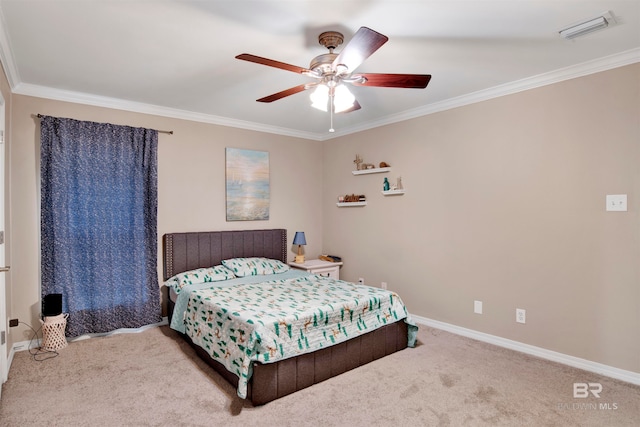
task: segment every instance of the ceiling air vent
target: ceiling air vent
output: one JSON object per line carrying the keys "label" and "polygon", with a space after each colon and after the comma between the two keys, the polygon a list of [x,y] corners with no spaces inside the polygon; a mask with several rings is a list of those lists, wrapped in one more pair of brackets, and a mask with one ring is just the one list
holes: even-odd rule
{"label": "ceiling air vent", "polygon": [[617,22],[616,21],[610,11],[608,11],[594,18],[574,24],[559,31],[559,35],[564,38],[569,40],[586,35],[587,34],[604,29]]}

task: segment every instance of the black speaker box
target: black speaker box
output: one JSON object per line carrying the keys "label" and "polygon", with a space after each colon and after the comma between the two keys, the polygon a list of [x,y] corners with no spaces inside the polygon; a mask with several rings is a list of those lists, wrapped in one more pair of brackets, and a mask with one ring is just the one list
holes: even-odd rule
{"label": "black speaker box", "polygon": [[49,294],[44,296],[42,306],[42,313],[43,317],[56,316],[62,314],[62,294],[56,293],[58,294]]}

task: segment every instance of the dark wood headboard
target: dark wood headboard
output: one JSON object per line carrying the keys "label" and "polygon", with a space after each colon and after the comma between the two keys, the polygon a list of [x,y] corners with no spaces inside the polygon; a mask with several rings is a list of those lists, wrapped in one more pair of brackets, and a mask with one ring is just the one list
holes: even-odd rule
{"label": "dark wood headboard", "polygon": [[163,274],[165,280],[179,273],[198,268],[209,267],[220,264],[222,260],[237,257],[264,257],[287,262],[287,229],[269,229],[262,230],[222,231],[170,233],[163,236]]}

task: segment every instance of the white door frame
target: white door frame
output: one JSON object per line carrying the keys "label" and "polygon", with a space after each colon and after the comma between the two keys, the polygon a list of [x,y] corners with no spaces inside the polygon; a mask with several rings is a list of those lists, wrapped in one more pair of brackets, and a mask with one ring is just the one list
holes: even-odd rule
{"label": "white door frame", "polygon": [[[5,100],[0,92],[0,230],[4,234],[0,246],[0,267],[5,267],[5,239],[6,235],[5,230],[5,167]],[[4,334],[4,340],[0,340],[0,398],[1,396],[1,385],[7,380],[8,374],[8,359],[7,346],[8,334],[7,325],[6,294],[5,277],[6,273],[0,271],[0,334]]]}

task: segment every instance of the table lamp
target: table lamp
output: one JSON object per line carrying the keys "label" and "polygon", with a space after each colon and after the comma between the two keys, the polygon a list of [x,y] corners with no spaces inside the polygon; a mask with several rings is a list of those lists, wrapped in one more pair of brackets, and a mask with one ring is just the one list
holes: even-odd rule
{"label": "table lamp", "polygon": [[294,238],[293,243],[294,245],[298,245],[298,252],[295,258],[294,262],[297,263],[301,264],[305,262],[305,260],[304,256],[301,251],[301,247],[302,245],[306,245],[306,241],[304,232],[296,232]]}

